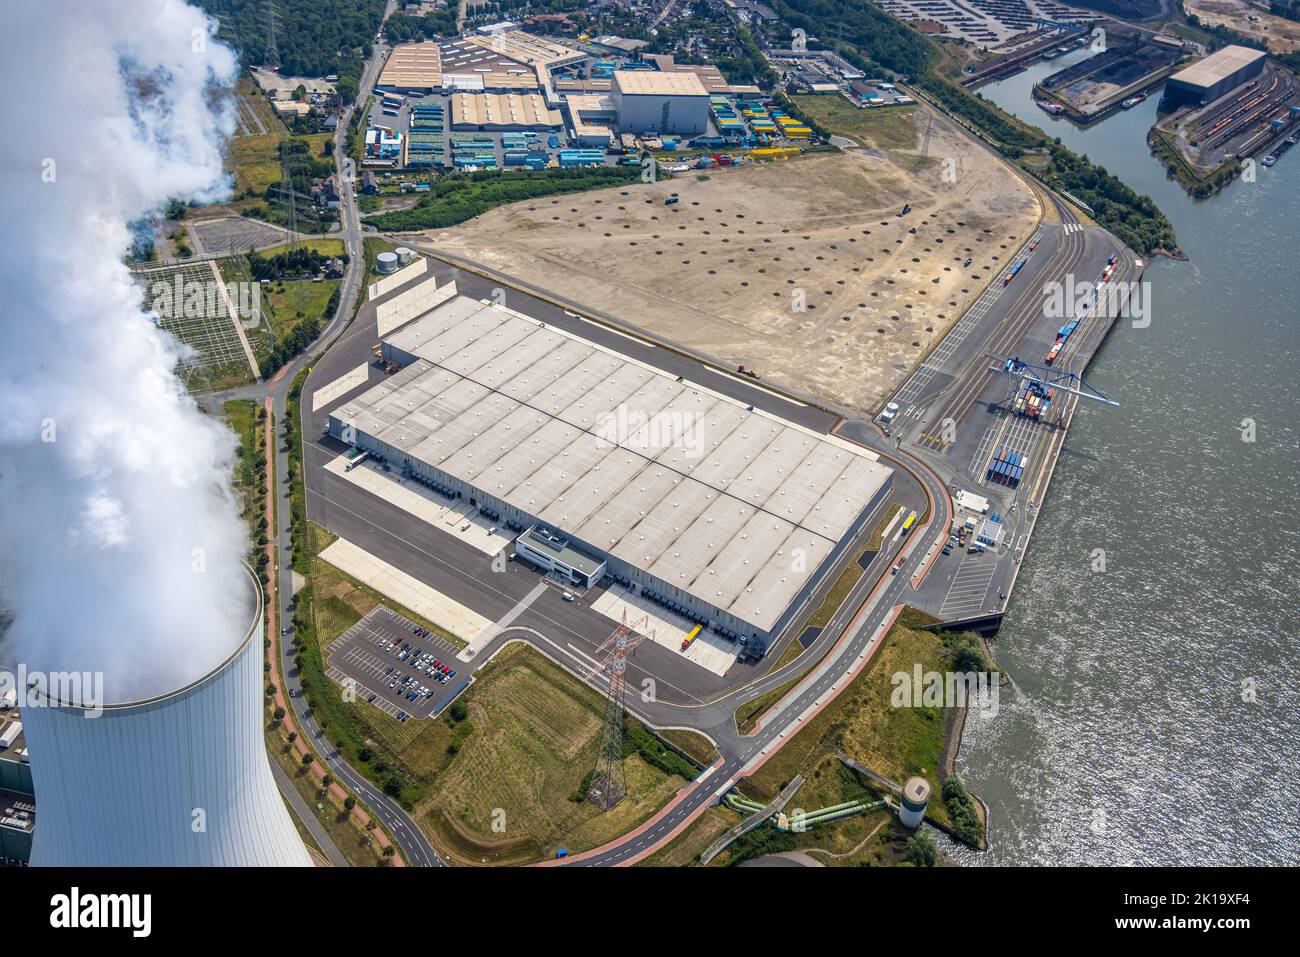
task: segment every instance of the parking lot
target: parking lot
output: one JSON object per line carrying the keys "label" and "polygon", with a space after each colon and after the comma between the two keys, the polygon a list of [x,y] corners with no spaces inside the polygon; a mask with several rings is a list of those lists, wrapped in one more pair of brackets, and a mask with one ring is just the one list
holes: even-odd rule
{"label": "parking lot", "polygon": [[470,682],[470,675],[455,658],[460,649],[456,645],[429,632],[380,604],[332,643],[327,650],[327,676],[346,688],[354,681],[357,697],[402,721],[438,715]]}

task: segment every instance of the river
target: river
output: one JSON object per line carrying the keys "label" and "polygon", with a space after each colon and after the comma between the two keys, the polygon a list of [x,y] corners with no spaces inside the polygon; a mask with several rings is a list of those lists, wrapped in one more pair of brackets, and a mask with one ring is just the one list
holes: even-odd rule
{"label": "river", "polygon": [[[1297,334],[1300,330],[1300,150],[1207,201],[1192,201],[1166,174],[1144,144],[1160,96],[1084,130],[1033,105],[1030,88],[1038,79],[1088,55],[1078,51],[981,90],[986,98],[1049,133],[1153,198],[1173,223],[1189,263],[1158,259],[1145,271],[1153,310],[1149,328],[1118,324],[1088,370],[1088,381],[1121,403],[1118,408],[1087,404],[1077,412],[994,652],[1013,681],[996,713],[971,712],[958,765],[963,781],[990,806],[989,853],[954,852],[963,864],[1208,864],[1295,863],[1300,856],[1297,798],[1300,704],[1293,676],[1300,653],[1295,613],[1300,547]],[[1254,442],[1243,439],[1246,419],[1254,421]],[[1104,570],[1094,570],[1096,549],[1104,549]]]}

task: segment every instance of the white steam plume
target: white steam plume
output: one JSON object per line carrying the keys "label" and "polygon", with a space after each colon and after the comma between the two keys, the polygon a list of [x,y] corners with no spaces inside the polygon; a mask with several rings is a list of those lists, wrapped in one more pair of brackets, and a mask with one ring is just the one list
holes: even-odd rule
{"label": "white steam plume", "polygon": [[102,671],[108,701],[125,701],[170,690],[204,674],[233,652],[252,618],[247,579],[239,563],[248,542],[230,486],[235,437],[217,421],[202,415],[173,373],[183,348],[144,312],[143,292],[122,262],[131,240],[127,224],[175,198],[216,199],[227,191],[221,144],[233,130],[233,118],[214,93],[234,79],[236,58],[210,37],[212,26],[201,12],[176,0],[46,0],[6,5],[0,67],[6,134],[0,138],[0,552],[10,580],[5,600],[16,615],[0,652],[4,664],[42,671]]}

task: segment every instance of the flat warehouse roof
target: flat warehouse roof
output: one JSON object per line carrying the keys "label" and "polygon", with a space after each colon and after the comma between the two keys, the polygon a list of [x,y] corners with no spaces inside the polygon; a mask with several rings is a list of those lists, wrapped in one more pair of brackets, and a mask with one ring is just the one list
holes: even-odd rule
{"label": "flat warehouse roof", "polygon": [[1202,60],[1175,73],[1171,79],[1193,85],[1209,87],[1242,68],[1264,58],[1266,52],[1235,45],[1229,45]]}
{"label": "flat warehouse roof", "polygon": [[536,93],[517,94],[513,93],[497,94],[487,93],[455,93],[452,98],[450,114],[452,123],[457,126],[499,127],[514,126],[557,128],[564,123],[558,110],[549,110],[543,97]]}
{"label": "flat warehouse roof", "polygon": [[544,524],[641,569],[766,631],[774,625],[888,480],[891,471],[866,450],[775,417],[579,337],[501,306],[458,296],[387,338],[389,353],[411,364],[332,413],[332,418],[532,515]]}
{"label": "flat warehouse roof", "polygon": [[390,55],[376,84],[380,86],[437,88],[442,84],[442,63],[440,46],[435,40],[396,46]]}
{"label": "flat warehouse roof", "polygon": [[669,73],[646,70],[614,71],[615,88],[625,95],[664,95],[687,96],[707,96],[708,92],[698,76],[691,72],[673,72]]}

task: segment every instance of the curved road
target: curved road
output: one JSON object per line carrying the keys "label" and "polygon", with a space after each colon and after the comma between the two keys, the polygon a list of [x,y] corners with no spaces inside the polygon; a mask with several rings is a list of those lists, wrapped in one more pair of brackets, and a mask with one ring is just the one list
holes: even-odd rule
{"label": "curved road", "polygon": [[[928,523],[904,542],[901,570],[890,574],[897,555],[883,548],[810,648],[790,663],[703,706],[636,703],[630,710],[655,727],[688,727],[709,736],[717,746],[720,759],[683,790],[656,818],[607,846],[566,860],[564,864],[614,865],[634,863],[677,834],[741,776],[752,771],[782,744],[793,728],[827,703],[867,661],[887,628],[925,574],[951,527],[952,504],[943,482],[923,461],[899,450],[873,426],[854,422],[851,438],[891,461],[901,476],[914,480],[930,502]],[[345,134],[354,106],[341,117],[335,143],[335,160],[344,177],[341,236],[349,257],[337,312],[312,348],[287,365],[270,381],[231,391],[210,400],[249,398],[267,402],[283,429],[289,384],[314,356],[341,335],[353,314],[366,266],[361,226],[352,185],[356,170],[344,153]],[[344,761],[331,746],[308,709],[286,645],[286,686],[307,740],[333,774],[372,808],[414,866],[446,866],[407,813]],[[291,582],[286,445],[276,442],[277,536],[280,581]],[[768,721],[748,736],[737,732],[734,716],[736,709],[807,672],[805,679],[768,713]],[[525,638],[545,652],[560,645],[539,632],[517,628],[504,630],[498,642]],[[384,49],[378,46],[364,73],[357,103],[364,103],[374,84]],[[1034,182],[1034,190],[1051,204],[1062,223],[1078,222],[1069,205]],[[1052,254],[1053,265],[1067,270],[1082,249],[1070,239]],[[279,589],[279,620],[291,620],[291,588]],[[999,326],[999,338],[1014,344],[1020,322]],[[955,408],[971,401],[959,386],[950,400]]]}

